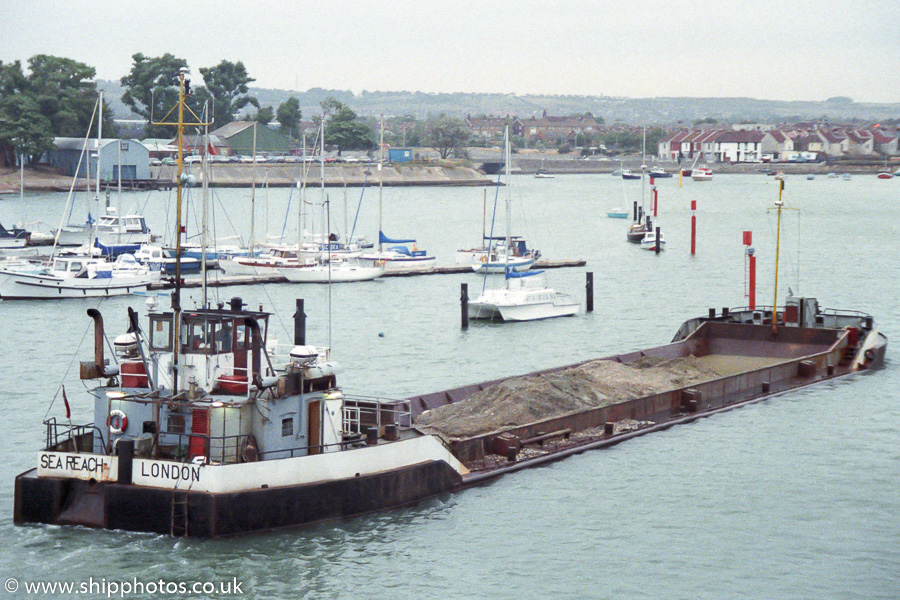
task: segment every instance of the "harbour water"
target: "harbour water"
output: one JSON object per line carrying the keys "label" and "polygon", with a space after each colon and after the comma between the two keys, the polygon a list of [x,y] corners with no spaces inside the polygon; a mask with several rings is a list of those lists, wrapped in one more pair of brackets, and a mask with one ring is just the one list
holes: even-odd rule
{"label": "harbour water", "polygon": [[[52,302],[0,301],[0,438],[4,455],[0,472],[0,580],[16,579],[18,590],[3,597],[26,598],[25,582],[238,582],[245,597],[286,598],[772,598],[900,598],[900,409],[892,391],[900,386],[893,356],[900,326],[897,249],[900,237],[893,214],[900,182],[857,176],[851,180],[797,177],[786,180],[785,203],[801,211],[785,213],[779,302],[787,290],[818,297],[823,306],[870,312],[890,339],[885,368],[807,389],[504,478],[485,486],[402,509],[300,529],[207,541],[71,528],[12,525],[14,475],[33,467],[44,440],[43,418],[66,415],[58,387],[64,382],[75,422],[89,422],[92,409],[78,375],[78,361],[91,358],[92,332],[86,308],[99,307],[112,334],[125,331],[128,305],[142,312],[145,298]],[[548,283],[584,298],[585,270],[595,273],[595,312],[571,318],[520,324],[473,324],[466,332],[459,329],[459,288],[466,281],[473,296],[483,283],[475,274],[394,278],[332,287],[281,285],[212,288],[213,302],[240,295],[250,306],[277,312],[272,333],[288,344],[295,298],[305,298],[309,342],[332,347],[344,370],[338,380],[348,392],[399,397],[666,343],[683,320],[720,307],[745,305],[742,230],[752,230],[758,261],[758,304],[771,304],[775,245],[774,214],[766,212],[778,196],[777,181],[762,175],[719,175],[711,182],[659,181],[660,223],[669,247],[658,256],[625,242],[626,221],[606,218],[607,209],[639,199],[641,185],[604,175],[574,175],[545,179],[514,177],[515,228],[549,259],[585,258],[586,268],[547,271]],[[480,241],[483,191],[475,188],[385,188],[384,231],[391,237],[416,237],[420,246],[450,264],[456,247]],[[39,218],[56,226],[66,194],[44,194],[0,202],[0,223]],[[249,190],[231,189],[214,192],[218,236],[232,235],[228,219],[249,234]],[[140,201],[155,233],[173,229],[174,193],[124,194],[122,211]],[[257,191],[256,231],[282,232],[290,190],[280,190]],[[377,238],[377,189],[366,189],[356,231]],[[344,190],[329,189],[333,222],[344,230]],[[697,256],[690,255],[690,200],[698,201]],[[350,224],[361,189],[346,190]],[[199,303],[199,289],[185,292],[184,307]],[[289,238],[297,229],[293,208],[286,227]],[[143,593],[128,597],[203,597]],[[199,206],[189,206],[193,231]]]}

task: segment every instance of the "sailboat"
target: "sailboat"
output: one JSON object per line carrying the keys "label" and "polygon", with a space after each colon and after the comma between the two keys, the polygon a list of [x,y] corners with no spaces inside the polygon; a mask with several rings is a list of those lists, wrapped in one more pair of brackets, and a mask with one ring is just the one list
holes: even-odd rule
{"label": "sailboat", "polygon": [[[330,212],[330,202],[325,191],[324,164],[325,147],[324,142],[324,132],[325,114],[321,122],[320,180],[322,196],[322,204],[325,214],[322,225],[324,232],[315,244],[304,243],[302,235],[298,236],[297,249],[298,260],[279,265],[276,270],[289,281],[297,283],[327,283],[369,281],[379,277],[385,272],[381,265],[364,265],[355,258],[358,253],[350,251],[347,247],[332,240]],[[299,204],[302,218],[302,200]]]}
{"label": "sailboat", "polygon": [[627,241],[632,243],[641,244],[646,234],[652,232],[652,223],[649,216],[644,214],[645,182],[643,175],[646,168],[644,160],[646,149],[646,128],[644,128],[643,134],[641,176],[641,199],[640,208],[635,201],[634,214],[634,220],[626,234]]}
{"label": "sailboat", "polygon": [[[579,305],[571,295],[557,292],[544,284],[543,271],[533,271],[517,272],[507,266],[505,273],[505,286],[501,288],[483,290],[480,296],[468,302],[468,316],[472,319],[479,319],[513,321],[530,321],[562,316],[571,316],[577,313]],[[510,150],[507,127],[505,134],[506,170],[507,183],[510,178]],[[511,204],[511,194],[507,185],[506,215],[507,221],[507,232],[510,232]]]}
{"label": "sailboat", "polygon": [[[4,263],[0,271],[0,299],[49,299],[103,297],[130,294],[141,291],[146,291],[150,284],[159,280],[160,273],[140,264],[130,255],[121,255],[113,262],[91,255],[58,255],[55,244],[50,258],[44,265],[21,261]],[[68,213],[74,193],[76,178],[73,178],[64,215]],[[88,129],[93,125],[93,120],[102,110],[102,94],[98,101]],[[85,158],[88,141],[87,135],[83,145],[81,159]],[[63,231],[61,226],[57,232],[57,241]]]}
{"label": "sailboat", "polygon": [[[379,223],[378,246],[377,252],[363,253],[359,258],[361,262],[370,266],[382,267],[387,271],[425,270],[433,268],[435,263],[435,257],[418,248],[415,239],[392,239],[385,235],[382,225],[383,209],[383,176],[379,176]],[[382,117],[380,140],[381,156],[378,167],[379,171],[383,171],[384,155],[384,125]],[[407,244],[412,244],[412,248],[408,248]]]}
{"label": "sailboat", "polygon": [[22,248],[27,244],[30,233],[23,228],[13,226],[11,229],[7,229],[0,224],[0,249],[5,249]]}
{"label": "sailboat", "polygon": [[[486,189],[483,213],[482,243],[480,247],[457,250],[456,257],[457,263],[470,264],[476,273],[484,273],[501,274],[510,269],[514,271],[525,271],[531,268],[541,255],[540,251],[528,248],[525,240],[522,236],[512,235],[508,219],[506,236],[493,236],[494,219],[492,216],[491,233],[486,232]],[[494,215],[496,215],[497,195],[499,195],[500,183],[498,179],[494,204]],[[507,192],[511,194],[511,182],[507,181]]]}

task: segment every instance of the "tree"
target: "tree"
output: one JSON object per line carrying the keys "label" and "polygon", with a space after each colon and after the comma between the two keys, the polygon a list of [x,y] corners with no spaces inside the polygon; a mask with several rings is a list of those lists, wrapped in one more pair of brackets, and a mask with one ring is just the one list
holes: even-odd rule
{"label": "tree", "polygon": [[342,103],[330,97],[321,103],[326,115],[330,115],[326,123],[325,139],[327,143],[337,147],[339,156],[343,150],[370,150],[375,144],[371,128],[357,117],[356,113]]}
{"label": "tree", "polygon": [[267,106],[258,109],[258,110],[253,118],[253,120],[261,124],[266,125],[271,122],[274,118],[274,111],[271,106]]}
{"label": "tree", "polygon": [[[51,120],[41,113],[40,105],[31,94],[27,93],[5,94],[0,101],[0,143],[6,147],[7,155],[12,148],[14,154],[24,154],[31,166],[46,151],[51,150],[55,147]],[[7,160],[11,165],[16,163],[7,156]]]}
{"label": "tree", "polygon": [[[96,72],[95,68],[68,58],[45,55],[37,55],[29,59],[28,90],[37,102],[43,115],[50,119],[53,135],[63,137],[80,137],[84,136],[91,121],[98,93],[94,79]],[[104,100],[103,131],[110,137],[116,134],[112,111]],[[89,134],[96,135],[97,125],[96,118]]]}
{"label": "tree", "polygon": [[299,106],[299,100],[292,96],[279,105],[276,113],[277,119],[281,125],[283,131],[287,133],[293,140],[299,138],[299,126],[302,116]]}
{"label": "tree", "polygon": [[168,53],[160,57],[147,57],[140,53],[132,55],[134,61],[129,75],[121,78],[121,83],[126,89],[121,100],[135,112],[148,120],[146,131],[148,137],[166,137],[175,135],[173,127],[151,125],[151,119],[159,121],[177,104],[178,100],[180,68],[187,67],[187,62]]}
{"label": "tree", "polygon": [[439,152],[441,159],[445,159],[455,150],[459,151],[467,144],[470,137],[470,131],[463,120],[443,115],[426,123],[424,142]]}
{"label": "tree", "polygon": [[205,100],[210,100],[210,107],[215,127],[220,127],[233,121],[234,114],[250,104],[259,109],[259,103],[257,99],[248,95],[248,84],[256,80],[248,76],[246,69],[242,62],[233,63],[223,59],[217,66],[206,68],[199,68],[206,86],[197,90],[195,97],[195,105],[201,108]]}

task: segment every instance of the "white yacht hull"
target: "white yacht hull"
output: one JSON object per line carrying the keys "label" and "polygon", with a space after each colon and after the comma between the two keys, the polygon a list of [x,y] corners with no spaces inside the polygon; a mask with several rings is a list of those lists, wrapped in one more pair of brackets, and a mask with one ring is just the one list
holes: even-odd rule
{"label": "white yacht hull", "polygon": [[0,271],[0,299],[51,299],[101,297],[125,295],[147,290],[153,279],[151,276],[118,276],[111,278],[98,278],[86,279],[64,278],[36,273],[19,273],[7,271]]}
{"label": "white yacht hull", "polygon": [[569,295],[556,292],[549,288],[536,289],[510,289],[487,290],[477,299],[468,303],[468,314],[470,319],[481,319],[511,321],[530,321],[578,314],[579,304]]}
{"label": "white yacht hull", "polygon": [[473,264],[472,268],[476,273],[483,274],[504,274],[507,269],[518,272],[529,270],[533,265],[535,261],[529,258],[515,258],[508,261],[497,261],[485,262]]}
{"label": "white yacht hull", "polygon": [[150,233],[140,232],[100,232],[94,231],[93,235],[88,227],[72,226],[62,228],[59,235],[58,245],[65,246],[80,246],[87,243],[93,243],[93,239],[98,239],[100,243],[105,245],[118,244],[148,244],[152,242],[152,237]]}
{"label": "white yacht hull", "polygon": [[282,267],[277,270],[289,281],[297,283],[333,283],[367,281],[373,280],[381,276],[385,272],[382,268],[350,265],[333,265],[329,272],[328,266],[317,265],[313,266]]}
{"label": "white yacht hull", "polygon": [[435,256],[429,256],[411,257],[399,255],[397,256],[374,255],[364,254],[359,257],[360,261],[369,266],[374,267],[383,266],[384,271],[428,270],[435,266]]}

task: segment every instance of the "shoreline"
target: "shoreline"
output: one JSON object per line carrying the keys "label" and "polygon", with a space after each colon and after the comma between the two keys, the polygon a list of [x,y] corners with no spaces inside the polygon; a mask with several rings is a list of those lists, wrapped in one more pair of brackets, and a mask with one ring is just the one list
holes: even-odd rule
{"label": "shoreline", "polygon": [[[379,172],[376,164],[326,164],[324,187],[356,187],[381,185],[389,187],[442,186],[493,186],[497,183],[496,175],[486,175],[475,167],[461,164],[388,164]],[[220,164],[212,163],[209,187],[232,188],[256,186],[287,187],[298,185],[302,178],[296,164],[259,164],[255,170],[252,164]],[[844,163],[714,163],[711,168],[716,175],[739,174],[754,174],[765,175],[767,171],[780,171],[787,175],[826,175],[830,173],[875,176],[884,165]],[[531,175],[539,171],[554,175],[583,174],[610,174],[620,167],[640,170],[640,160],[606,161],[573,159],[550,159],[513,157],[514,175]],[[25,168],[24,189],[29,192],[67,192],[71,188],[72,178],[61,174],[51,167],[42,166],[34,169]],[[0,168],[0,198],[19,195],[20,177],[18,169]],[[161,190],[173,186],[175,174],[174,166],[151,167],[151,179]],[[316,163],[307,173],[306,186],[312,188],[321,186]],[[676,177],[680,167],[676,164],[648,161],[648,166],[661,166]],[[103,187],[116,188],[116,181],[102,183]],[[128,182],[123,181],[123,191],[130,191]],[[199,171],[188,166],[186,173]],[[893,171],[896,165],[888,166]]]}

